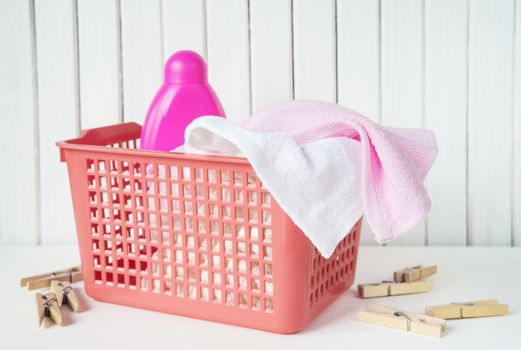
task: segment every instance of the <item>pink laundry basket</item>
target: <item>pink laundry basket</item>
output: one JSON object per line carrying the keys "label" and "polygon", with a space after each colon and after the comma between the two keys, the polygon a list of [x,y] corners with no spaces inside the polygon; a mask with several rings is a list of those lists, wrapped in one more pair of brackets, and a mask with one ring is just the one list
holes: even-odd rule
{"label": "pink laundry basket", "polygon": [[324,259],[263,186],[246,159],[138,150],[141,127],[133,122],[83,131],[78,138],[58,143],[62,161],[67,162],[86,293],[97,300],[281,333],[294,333],[302,329],[354,282],[361,221],[354,226],[329,259]]}

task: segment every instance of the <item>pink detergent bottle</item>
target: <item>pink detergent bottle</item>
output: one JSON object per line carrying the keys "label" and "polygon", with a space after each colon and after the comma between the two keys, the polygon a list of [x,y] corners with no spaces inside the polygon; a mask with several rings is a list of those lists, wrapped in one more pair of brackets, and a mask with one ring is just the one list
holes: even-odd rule
{"label": "pink detergent bottle", "polygon": [[184,144],[184,133],[186,126],[198,117],[208,115],[225,117],[223,109],[214,91],[208,83],[206,65],[202,57],[193,51],[184,50],[174,53],[165,64],[164,73],[164,82],[155,96],[149,109],[141,133],[141,149],[170,151]]}

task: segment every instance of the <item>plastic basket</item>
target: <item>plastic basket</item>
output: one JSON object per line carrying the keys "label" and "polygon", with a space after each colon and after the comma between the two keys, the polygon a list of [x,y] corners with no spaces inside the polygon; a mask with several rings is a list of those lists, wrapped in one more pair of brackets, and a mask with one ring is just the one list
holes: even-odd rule
{"label": "plastic basket", "polygon": [[127,123],[84,131],[77,139],[59,142],[61,160],[67,162],[86,293],[97,300],[281,333],[298,332],[354,282],[360,229],[360,220],[352,229],[343,241],[339,243],[332,257],[324,259],[263,186],[245,158],[206,156],[138,150],[140,126],[134,123]]}

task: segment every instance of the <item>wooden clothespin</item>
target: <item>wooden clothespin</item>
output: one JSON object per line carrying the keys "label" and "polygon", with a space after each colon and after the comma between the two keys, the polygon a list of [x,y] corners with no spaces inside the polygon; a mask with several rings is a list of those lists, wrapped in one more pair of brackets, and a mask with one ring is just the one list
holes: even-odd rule
{"label": "wooden clothespin", "polygon": [[37,311],[38,317],[38,324],[41,325],[44,318],[48,317],[53,320],[56,324],[61,325],[63,324],[63,320],[60,308],[56,297],[54,293],[50,292],[45,294],[37,293],[36,296]]}
{"label": "wooden clothespin", "polygon": [[71,283],[81,281],[83,278],[81,268],[80,266],[70,268],[66,269],[34,276],[30,277],[22,278],[20,282],[22,287],[28,286],[28,290],[42,289],[41,288],[49,287],[53,280],[63,281],[67,281]]}
{"label": "wooden clothespin", "polygon": [[361,321],[367,322],[378,325],[431,336],[441,337],[447,327],[444,319],[434,317],[423,314],[412,313],[381,305],[368,303],[365,311],[359,311],[358,318]]}
{"label": "wooden clothespin", "polygon": [[385,281],[381,283],[367,284],[362,284],[358,285],[358,290],[359,294],[362,298],[366,298],[381,297],[398,295],[419,293],[428,292],[432,290],[432,283],[428,281],[405,282],[399,283]]}
{"label": "wooden clothespin", "polygon": [[437,273],[437,266],[435,265],[426,267],[418,266],[407,268],[394,272],[394,282],[412,282],[422,280]]}
{"label": "wooden clothespin", "polygon": [[51,281],[51,290],[54,294],[57,300],[58,305],[62,308],[62,305],[67,304],[73,311],[78,312],[80,309],[80,302],[71,285],[70,282],[64,281],[59,281],[53,280],[55,281]]}
{"label": "wooden clothespin", "polygon": [[429,315],[445,319],[458,319],[479,317],[500,316],[507,315],[510,307],[506,304],[500,304],[496,298],[492,300],[485,300],[462,303],[452,303],[450,304],[426,307],[426,313]]}

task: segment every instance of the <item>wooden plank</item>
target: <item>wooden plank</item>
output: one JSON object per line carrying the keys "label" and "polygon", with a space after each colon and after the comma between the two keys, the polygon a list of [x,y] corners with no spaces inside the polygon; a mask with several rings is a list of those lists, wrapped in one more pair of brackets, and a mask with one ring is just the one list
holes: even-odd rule
{"label": "wooden plank", "polygon": [[122,120],[121,89],[121,82],[119,17],[119,2],[115,0],[78,0],[78,26],[80,85],[80,103],[81,128],[85,129],[118,123]]}
{"label": "wooden plank", "polygon": [[308,0],[293,1],[294,64],[294,97],[300,99],[319,99],[327,101],[336,102],[337,98],[336,89],[336,48],[335,1],[331,0],[320,1]]}
{"label": "wooden plank", "polygon": [[512,98],[513,77],[514,2],[510,0],[499,1],[489,0],[470,1],[469,34],[469,63],[468,158],[469,244],[474,245],[511,245],[512,207]]}
{"label": "wooden plank", "polygon": [[339,0],[337,4],[338,42],[338,102],[351,109],[355,110],[376,121],[380,121],[379,109],[380,105],[379,96],[380,83],[379,64],[380,45],[379,22],[379,0],[373,0],[361,2],[356,0]]}
{"label": "wooden plank", "polygon": [[77,73],[76,18],[75,2],[71,0],[37,0],[35,6],[38,82],[40,175],[41,193],[41,227],[43,244],[67,244],[75,242],[76,238],[68,178],[65,164],[60,163],[59,152],[55,144],[56,141],[76,136],[79,130],[79,117]]}
{"label": "wooden plank", "polygon": [[37,244],[39,228],[38,223],[38,163],[37,120],[34,58],[33,15],[30,1],[9,0],[0,2],[0,41],[2,45],[0,52],[0,109],[2,113],[0,120],[0,147],[2,151],[2,171],[0,171],[0,183],[2,183],[2,200],[0,200],[0,244]]}
{"label": "wooden plank", "polygon": [[[380,33],[379,0],[373,0],[361,2],[354,0],[338,0],[337,5],[338,69],[338,103],[359,112],[380,123]],[[374,234],[365,221],[363,222],[361,239],[361,245],[376,245]]]}
{"label": "wooden plank", "polygon": [[274,103],[293,99],[292,51],[291,0],[286,0],[250,1],[251,63],[252,108],[253,112]]}
{"label": "wooden plank", "polygon": [[516,15],[515,56],[515,75],[514,98],[513,131],[513,206],[512,210],[513,216],[513,223],[512,242],[514,246],[521,246],[521,160],[521,1],[517,1],[516,6]]}
{"label": "wooden plank", "polygon": [[155,94],[161,85],[163,78],[162,70],[163,66],[162,53],[160,0],[126,0],[121,2],[121,18],[123,86],[123,120],[128,121],[135,121],[141,124],[143,123],[150,104]]}
{"label": "wooden plank", "polygon": [[179,50],[192,50],[198,52],[201,56],[206,57],[206,20],[205,16],[206,10],[205,0],[162,0],[162,11],[163,37],[163,61],[165,62],[171,54]]}
{"label": "wooden plank", "polygon": [[223,0],[221,1],[207,1],[207,38],[209,79],[218,96],[229,119],[237,121],[241,121],[247,118],[251,112],[249,37],[248,32],[249,23],[248,0]]}
{"label": "wooden plank", "polygon": [[467,2],[458,0],[427,0],[425,6],[425,127],[435,132],[439,150],[439,155],[426,181],[427,187],[432,203],[432,209],[427,220],[428,245],[466,245],[467,220],[466,193],[466,129],[467,77],[466,73],[467,45]]}
{"label": "wooden plank", "polygon": [[[423,39],[422,2],[414,0],[399,0],[390,2],[385,0],[381,4],[381,17],[382,35],[381,39],[382,85],[382,124],[388,126],[415,128],[423,126]],[[421,223],[404,235],[392,242],[393,245],[423,245],[425,241],[425,224]]]}

